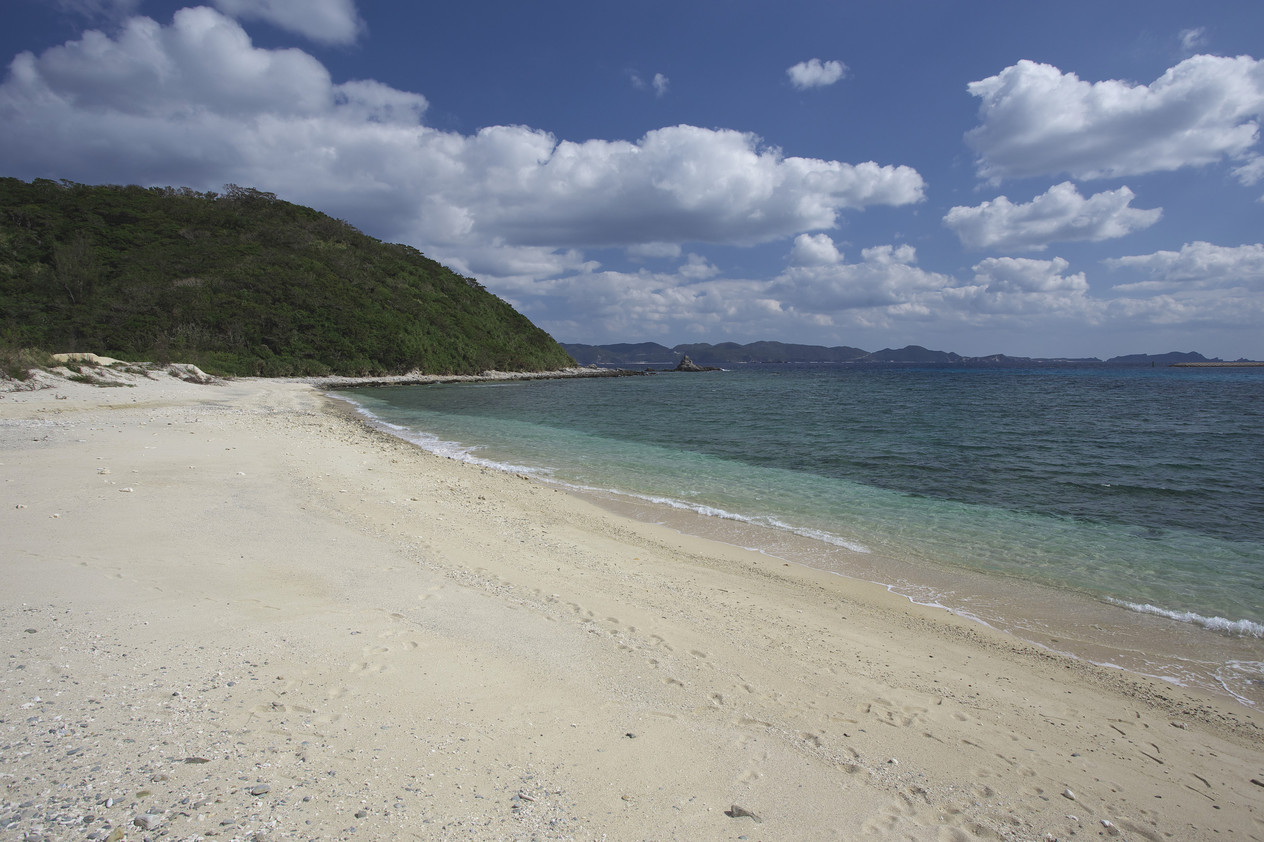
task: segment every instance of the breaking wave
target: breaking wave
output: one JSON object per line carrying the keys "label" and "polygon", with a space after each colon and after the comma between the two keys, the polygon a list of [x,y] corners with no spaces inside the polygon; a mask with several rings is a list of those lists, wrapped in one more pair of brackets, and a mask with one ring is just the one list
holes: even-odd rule
{"label": "breaking wave", "polygon": [[1220,617],[1206,617],[1195,612],[1167,610],[1147,603],[1143,604],[1134,603],[1107,597],[1106,602],[1140,613],[1150,614],[1200,626],[1209,630],[1232,636],[1246,637],[1264,639],[1264,625],[1245,619],[1235,621]]}

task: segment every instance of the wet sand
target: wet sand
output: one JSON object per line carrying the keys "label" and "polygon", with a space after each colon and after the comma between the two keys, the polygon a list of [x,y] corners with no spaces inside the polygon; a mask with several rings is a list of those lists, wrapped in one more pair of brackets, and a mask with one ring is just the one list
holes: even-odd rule
{"label": "wet sand", "polygon": [[782,559],[862,581],[879,583],[913,602],[944,609],[1057,653],[1232,699],[1254,711],[1264,704],[1264,641],[1254,637],[1221,633],[1152,613],[1140,613],[1087,594],[1056,589],[1030,581],[996,576],[920,560],[915,562],[851,549],[797,534],[605,492],[584,492],[584,496],[610,511],[648,523],[659,523],[683,533],[759,550]]}

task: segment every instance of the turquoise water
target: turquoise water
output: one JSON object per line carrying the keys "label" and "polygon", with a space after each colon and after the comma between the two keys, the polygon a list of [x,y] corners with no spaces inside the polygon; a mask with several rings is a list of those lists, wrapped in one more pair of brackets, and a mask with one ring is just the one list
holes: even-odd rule
{"label": "turquoise water", "polygon": [[374,388],[341,393],[407,438],[438,452],[531,473],[578,488],[603,490],[770,530],[802,536],[859,554],[868,554],[1048,587],[1198,626],[1218,635],[1254,640],[1264,637],[1264,369],[1047,369],[1033,370],[873,369],[842,366],[765,366],[705,374]]}

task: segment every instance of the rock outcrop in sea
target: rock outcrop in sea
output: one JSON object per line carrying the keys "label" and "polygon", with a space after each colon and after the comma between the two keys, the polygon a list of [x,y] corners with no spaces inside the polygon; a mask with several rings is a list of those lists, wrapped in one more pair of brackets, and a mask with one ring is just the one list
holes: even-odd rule
{"label": "rock outcrop in sea", "polygon": [[721,370],[715,367],[705,367],[697,364],[686,354],[676,367],[671,370],[678,372],[700,372]]}

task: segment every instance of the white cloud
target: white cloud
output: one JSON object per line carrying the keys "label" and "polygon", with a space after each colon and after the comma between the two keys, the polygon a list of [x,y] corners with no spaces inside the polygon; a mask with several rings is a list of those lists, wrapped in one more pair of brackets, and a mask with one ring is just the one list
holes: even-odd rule
{"label": "white cloud", "polygon": [[1090,298],[1087,277],[1081,272],[1071,273],[1065,259],[988,258],[975,266],[973,278],[963,280],[947,275],[918,268],[913,247],[885,245],[863,250],[861,264],[836,263],[813,266],[790,266],[770,287],[785,313],[828,314],[832,324],[891,328],[911,321],[1016,328],[1038,323],[1044,326],[1096,320],[1101,305]]}
{"label": "white cloud", "polygon": [[664,273],[647,272],[631,273],[608,271],[583,273],[529,286],[514,303],[550,314],[538,323],[554,336],[584,341],[610,341],[611,336],[661,340],[673,345],[682,337],[711,335],[739,330],[755,331],[753,335],[777,335],[798,322],[794,315],[782,312],[780,304],[767,294],[767,282],[736,279],[711,279],[695,281],[680,272]]}
{"label": "white cloud", "polygon": [[139,8],[141,0],[52,0],[52,5],[64,12],[82,16],[92,21],[106,21],[110,22],[121,21],[134,14]]}
{"label": "white cloud", "polygon": [[[671,272],[639,272],[589,271],[523,286],[511,300],[530,310],[550,314],[538,322],[553,335],[579,341],[610,341],[610,337],[659,338],[675,343],[682,337],[755,338],[816,335],[855,327],[922,318],[919,311],[942,310],[951,318],[954,304],[944,305],[942,291],[958,284],[953,278],[918,269],[913,247],[885,245],[862,250],[862,262],[791,266],[772,280],[722,277],[708,262],[694,256]],[[800,238],[805,247],[813,245],[823,254],[833,247],[827,236]]]}
{"label": "white cloud", "polygon": [[[682,125],[651,131],[637,142],[594,140],[582,142],[558,141],[552,135],[523,127],[488,127],[469,137],[444,136],[442,169],[462,176],[429,186],[449,202],[468,209],[486,236],[493,234],[515,244],[591,246],[695,242],[751,244],[793,235],[802,230],[832,228],[842,210],[874,204],[906,204],[920,200],[924,183],[912,169],[783,157],[778,150],[761,146],[757,137],[744,133]],[[423,152],[432,144],[423,140]]]}
{"label": "white cloud", "polygon": [[829,265],[841,262],[843,258],[832,239],[827,234],[799,234],[794,241],[790,261],[792,266],[820,266]]}
{"label": "white cloud", "polygon": [[[1123,286],[1111,297],[1094,296],[1085,272],[1073,270],[1066,259],[988,258],[977,263],[964,279],[921,269],[911,245],[882,245],[864,249],[859,263],[846,263],[828,235],[798,236],[786,269],[770,280],[725,277],[694,256],[673,271],[626,273],[585,268],[550,280],[524,283],[513,290],[512,303],[547,315],[537,322],[556,336],[575,341],[657,338],[671,344],[685,337],[711,341],[794,336],[808,342],[841,342],[876,348],[869,341],[896,333],[924,342],[961,342],[961,329],[985,330],[1019,339],[1037,332],[1069,336],[1071,331],[1099,330],[1102,339],[1129,331],[1163,329],[1165,336],[1186,336],[1194,325],[1248,333],[1264,319],[1264,297],[1259,292],[1259,279],[1264,277],[1264,245],[1222,250],[1204,246],[1184,255],[1184,262],[1195,268],[1178,271],[1179,256],[1168,252],[1149,257],[1157,270],[1212,279],[1225,269],[1255,278],[1255,290],[1239,282],[1226,288],[1183,288],[1174,283],[1166,293],[1129,296]],[[701,279],[691,271],[698,266],[709,267]]]}
{"label": "white cloud", "polygon": [[1258,155],[1251,155],[1246,158],[1243,164],[1233,170],[1233,173],[1244,186],[1252,186],[1264,178],[1264,156]]}
{"label": "white cloud", "polygon": [[498,291],[510,296],[529,290],[541,278],[552,278],[569,273],[591,273],[601,268],[597,262],[585,260],[584,255],[576,250],[562,250],[538,247],[508,246],[496,244],[468,252],[466,257],[456,256],[442,261],[459,273],[478,278],[495,278]]}
{"label": "white cloud", "polygon": [[1264,323],[1264,243],[1226,247],[1200,241],[1183,245],[1180,251],[1164,251],[1109,260],[1106,265],[1117,270],[1141,272],[1150,280],[1117,285],[1112,290],[1119,296],[1109,302],[1109,313],[1122,322],[1141,324],[1213,327],[1225,332],[1246,331],[1243,335],[1258,338],[1260,325]]}
{"label": "white cloud", "polygon": [[1178,37],[1183,51],[1187,53],[1192,53],[1204,47],[1208,41],[1206,30],[1202,27],[1186,29],[1180,32]]}
{"label": "white cloud", "polygon": [[857,309],[885,308],[908,303],[927,293],[954,284],[949,276],[926,271],[916,266],[916,251],[910,246],[883,245],[862,250],[862,263],[848,264],[840,258],[835,262],[795,263],[795,258],[810,257],[829,258],[829,245],[820,239],[806,240],[802,237],[797,240],[791,264],[775,281],[771,289],[784,305],[799,311],[816,312],[836,312]]}
{"label": "white cloud", "polygon": [[691,253],[686,256],[686,261],[678,267],[677,271],[681,277],[690,281],[699,281],[715,277],[720,271],[704,257],[695,253]]}
{"label": "white cloud", "polygon": [[1184,244],[1179,252],[1165,250],[1146,255],[1127,256],[1106,261],[1107,265],[1113,268],[1139,271],[1149,276],[1151,280],[1116,286],[1117,291],[1161,291],[1174,292],[1195,289],[1244,288],[1264,293],[1264,244],[1254,244],[1231,247],[1224,247],[1201,241]]}
{"label": "white cloud", "polygon": [[995,76],[968,84],[969,93],[980,98],[980,125],[966,133],[966,139],[978,155],[977,164],[980,175],[993,180],[1065,173],[1080,179],[1124,176],[1179,169],[1244,156],[1258,140],[1258,120],[1264,112],[1264,63],[1245,55],[1234,58],[1200,55],[1181,61],[1148,86],[1114,80],[1091,83],[1049,65],[1023,60]]}
{"label": "white cloud", "polygon": [[1089,288],[1084,272],[1068,274],[1069,264],[1065,259],[1039,260],[1023,258],[1000,257],[985,259],[975,266],[975,281],[986,286],[991,291],[998,294],[1043,295],[1068,293],[1082,296]]}
{"label": "white cloud", "polygon": [[996,328],[1048,330],[1071,325],[1083,326],[1097,322],[1102,314],[1102,303],[1090,297],[1088,280],[1083,272],[1070,273],[1068,262],[1061,258],[1046,260],[1004,257],[985,259],[973,267],[975,275],[971,281],[948,286],[923,297],[916,303],[946,322],[956,322]]}
{"label": "white cloud", "polygon": [[303,51],[256,49],[238,23],[210,8],[181,9],[165,27],[145,17],[131,19],[115,39],[96,31],[39,55],[20,53],[0,89],[0,167],[17,176],[217,188],[228,181],[257,187],[351,220],[378,236],[406,242],[469,267],[504,262],[506,249],[524,248],[523,263],[566,269],[572,258],[540,262],[538,250],[694,242],[752,244],[833,227],[843,211],[876,204],[901,205],[921,201],[925,183],[913,168],[788,157],[749,133],[684,125],[653,130],[635,142],[618,140],[560,141],[549,133],[522,126],[490,126],[468,136],[424,126],[425,97],[368,80],[335,84],[322,64]]}
{"label": "white cloud", "polygon": [[1127,187],[1102,192],[1085,199],[1071,182],[1062,182],[1026,204],[1013,204],[1005,195],[975,207],[953,207],[943,218],[944,224],[956,233],[965,247],[976,249],[1043,251],[1050,243],[1062,241],[1100,241],[1121,237],[1154,224],[1161,216],[1161,209],[1134,209],[1129,206],[1135,194]]}
{"label": "white cloud", "polygon": [[831,60],[823,62],[819,59],[814,58],[808,61],[799,63],[789,68],[786,72],[795,88],[802,90],[817,87],[829,86],[844,78],[847,71],[847,66],[837,60]]}
{"label": "white cloud", "polygon": [[216,8],[228,15],[243,19],[259,19],[322,44],[353,44],[365,27],[357,12],[354,0],[212,0]]}
{"label": "white cloud", "polygon": [[648,243],[638,243],[628,246],[625,251],[629,258],[636,260],[671,258],[678,258],[682,253],[682,249],[679,243],[650,242]]}
{"label": "white cloud", "polygon": [[[160,119],[172,124],[194,122],[205,117],[242,118],[263,113],[282,115],[312,115],[329,110],[334,92],[328,73],[318,61],[300,50],[255,50],[240,26],[210,9],[202,7],[177,11],[170,27],[163,27],[147,17],[132,18],[114,39],[98,31],[87,31],[81,39],[48,50],[37,58],[27,51],[16,56],[10,67],[10,76],[0,91],[0,103],[6,115],[23,122],[46,121],[53,136],[66,129],[65,120],[77,122],[79,130],[90,131],[84,124],[98,118],[107,126],[118,121]],[[110,142],[107,136],[84,139],[89,146]],[[26,140],[39,153],[37,137]]]}
{"label": "white cloud", "polygon": [[655,73],[650,82],[646,82],[637,71],[633,70],[626,71],[629,80],[634,88],[638,90],[653,90],[656,97],[662,97],[667,93],[670,86],[670,80],[663,72]]}

